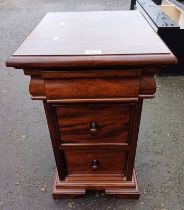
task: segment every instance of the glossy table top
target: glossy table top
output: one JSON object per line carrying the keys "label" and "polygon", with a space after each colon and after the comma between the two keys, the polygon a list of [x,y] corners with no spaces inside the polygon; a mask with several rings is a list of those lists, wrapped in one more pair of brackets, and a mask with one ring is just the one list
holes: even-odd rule
{"label": "glossy table top", "polygon": [[52,68],[108,68],[121,68],[126,66],[161,65],[173,64],[177,62],[175,57],[161,39],[154,31],[149,24],[144,18],[140,12],[136,11],[99,11],[97,12],[68,12],[48,13],[37,26],[23,42],[9,59],[7,60],[6,65],[12,67],[20,69],[25,68],[43,68],[47,69]]}
{"label": "glossy table top", "polygon": [[84,55],[97,54],[110,55],[114,54],[118,55],[127,54],[166,54],[170,52],[166,46],[152,29],[141,14],[137,11],[101,11],[97,12],[68,12],[48,13],[20,46],[13,55],[42,55],[40,56],[49,55]]}

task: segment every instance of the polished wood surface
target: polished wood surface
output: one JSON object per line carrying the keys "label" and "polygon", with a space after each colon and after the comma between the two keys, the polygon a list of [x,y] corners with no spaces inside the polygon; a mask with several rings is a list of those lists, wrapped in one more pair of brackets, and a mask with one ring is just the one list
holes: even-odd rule
{"label": "polished wood surface", "polygon": [[53,195],[54,199],[63,198],[73,198],[84,194],[89,190],[102,190],[108,195],[112,195],[121,198],[129,198],[138,199],[140,194],[134,169],[135,158],[143,100],[147,98],[154,98],[156,90],[156,84],[153,75],[160,70],[163,66],[176,63],[176,59],[143,18],[140,13],[133,11],[112,12],[91,12],[69,13],[49,13],[8,60],[7,65],[16,68],[23,68],[25,75],[30,75],[31,79],[29,88],[32,99],[43,101],[49,129],[57,169],[56,176],[53,186]]}
{"label": "polished wood surface", "polygon": [[143,54],[143,55],[132,54],[130,55],[106,55],[74,56],[10,56],[6,63],[8,67],[13,67],[17,69],[28,68],[33,68],[35,69],[39,68],[46,69],[55,68],[55,70],[61,69],[78,69],[76,68],[91,69],[103,68],[105,67],[108,69],[120,68],[136,66],[141,67],[146,65],[148,66],[152,65],[157,67],[163,65],[177,64],[177,59],[171,54],[153,54],[147,55]]}
{"label": "polished wood surface", "polygon": [[[153,77],[154,72],[158,72],[160,68],[154,68],[146,67],[148,68],[134,70],[130,68],[129,70],[125,69],[119,70],[106,70],[66,71],[57,71],[57,74],[55,71],[35,70],[25,69],[24,71],[26,75],[31,75],[32,80],[31,80],[29,89],[33,99],[38,100],[38,99],[42,100],[45,99],[49,103],[82,103],[93,102],[97,103],[104,102],[133,102],[138,101],[139,98],[153,98],[156,90],[156,86],[155,81]],[[79,81],[86,81],[84,80],[91,81],[90,83],[85,83],[86,85],[79,83]],[[93,82],[97,78],[102,84]],[[109,81],[114,81],[112,86]],[[52,88],[53,91],[50,91],[49,88]],[[72,85],[75,88],[71,88]],[[90,93],[91,97],[88,97]]]}
{"label": "polished wood surface", "polygon": [[170,64],[176,61],[171,52],[149,25],[142,15],[136,11],[101,11],[97,12],[74,12],[52,13],[48,13],[32,32],[17,49],[7,62],[7,66],[13,66],[16,68],[47,68],[52,67],[61,68],[92,67],[90,68],[107,66],[110,67],[122,67],[128,65],[151,65]]}
{"label": "polished wood surface", "polygon": [[80,196],[85,195],[87,190],[99,190],[101,191],[105,189],[105,194],[115,196],[116,198],[131,199],[138,199],[140,195],[136,175],[134,170],[133,172],[131,181],[127,181],[114,174],[109,175],[107,176],[103,175],[95,176],[90,177],[93,179],[86,179],[86,177],[80,175],[79,179],[74,179],[72,176],[72,181],[69,180],[71,179],[66,179],[66,181],[62,181],[60,180],[57,172],[55,178],[53,188],[53,198],[56,199],[75,198]]}
{"label": "polished wood surface", "polygon": [[57,55],[59,56],[64,55],[90,55],[92,54],[97,55],[101,54],[105,55],[140,54],[170,54],[170,51],[157,35],[153,31],[144,18],[139,12],[131,11],[102,11],[98,12],[68,12],[48,13],[38,25],[15,52],[13,55],[18,55],[16,56],[25,55],[23,56],[34,55],[40,56]]}
{"label": "polished wood surface", "polygon": [[131,111],[131,105],[121,104],[116,104],[110,105],[106,104],[104,105],[100,105],[92,104],[88,105],[74,105],[56,106],[56,111],[59,129],[62,142],[75,143],[109,143],[120,142],[118,143],[128,142],[128,133],[130,121]]}
{"label": "polished wood surface", "polygon": [[45,80],[45,89],[46,97],[51,100],[54,99],[60,99],[65,98],[69,99],[74,98],[106,98],[111,97],[115,98],[124,97],[137,97],[139,93],[139,79],[137,78],[102,78],[104,79],[96,78],[80,78],[80,80],[78,79],[65,79]]}
{"label": "polished wood surface", "polygon": [[126,170],[127,156],[126,152],[119,151],[115,150],[109,150],[107,153],[107,150],[93,150],[89,149],[87,150],[69,150],[65,151],[66,156],[66,160],[68,167],[68,175],[82,174],[110,174],[108,173],[115,174],[119,174],[123,176],[125,174]]}

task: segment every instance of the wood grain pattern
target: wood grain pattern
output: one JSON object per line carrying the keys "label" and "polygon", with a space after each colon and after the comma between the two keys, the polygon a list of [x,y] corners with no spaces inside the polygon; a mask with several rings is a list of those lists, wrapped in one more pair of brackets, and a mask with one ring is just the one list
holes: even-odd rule
{"label": "wood grain pattern", "polygon": [[[68,173],[69,175],[74,174],[110,174],[108,173],[117,174],[122,174],[122,177],[125,172],[127,156],[125,152],[117,151],[112,151],[112,150],[107,152],[106,150],[97,151],[93,150],[85,150],[87,151],[81,150],[76,150],[70,151],[72,150],[67,150],[66,152],[65,150],[66,159],[68,167]],[[98,162],[95,171],[93,168],[93,161],[95,161],[96,160]]]}
{"label": "wood grain pattern", "polygon": [[140,89],[139,98],[145,99],[143,98],[153,98],[155,97],[156,89],[156,83],[154,78],[154,74],[145,74],[144,77],[141,78],[140,87]]}
{"label": "wood grain pattern", "polygon": [[58,170],[58,174],[60,178],[60,180],[64,180],[68,172],[67,173],[67,168],[65,158],[63,151],[59,150],[59,144],[60,146],[59,138],[59,134],[56,122],[56,117],[52,105],[46,103],[46,101],[43,101],[43,103],[47,120],[49,130],[51,139],[52,146],[54,154],[56,165]]}
{"label": "wood grain pattern", "polygon": [[93,149],[99,150],[99,153],[101,149],[104,149],[108,151],[109,150],[117,150],[119,149],[124,151],[128,150],[126,151],[130,150],[131,147],[130,146],[128,143],[115,143],[114,141],[111,143],[107,143],[107,141],[104,143],[99,142],[101,143],[99,143],[95,141],[92,142],[94,143],[85,142],[87,143],[80,143],[82,142],[78,143],[79,142],[75,143],[61,143],[59,147],[60,150],[73,150],[78,149],[76,150],[81,149],[79,150],[85,149],[85,150],[90,148]]}
{"label": "wood grain pattern", "polygon": [[9,67],[13,67],[17,69],[28,68],[35,68],[49,69],[54,68],[63,69],[77,69],[75,68],[92,69],[103,68],[112,69],[130,67],[135,67],[154,66],[156,67],[174,64],[176,64],[177,60],[172,53],[170,54],[161,54],[157,54],[139,55],[135,54],[125,55],[98,55],[92,56],[94,55],[88,56],[11,56],[7,59],[6,66]]}
{"label": "wood grain pattern", "polygon": [[[152,29],[142,15],[136,11],[103,11],[99,12],[82,12],[48,13],[40,23],[19,47],[11,57],[7,60],[7,66],[12,66],[16,68],[52,68],[56,67],[61,68],[70,68],[83,67],[87,68],[102,67],[124,67],[122,66],[160,65],[176,63],[177,61],[170,51],[157,34]],[[94,52],[90,54],[86,54],[86,51]],[[65,23],[61,27],[61,23]]]}
{"label": "wood grain pattern", "polygon": [[56,71],[52,70],[42,71],[41,76],[42,74],[42,78],[47,79],[63,79],[86,78],[123,78],[140,77],[142,74],[142,70],[144,69],[139,68],[131,69],[127,68],[124,68],[120,69],[109,69],[111,70],[104,69],[82,70],[74,70],[66,71],[62,69],[54,70]]}
{"label": "wood grain pattern", "polygon": [[[80,105],[76,105],[56,106],[56,111],[61,139],[62,142],[85,143],[87,142],[90,143],[96,142],[101,143],[106,143],[110,142],[115,143],[119,142],[123,143],[124,142],[128,142],[129,127],[131,110],[131,105],[115,104],[111,105],[103,104],[105,105],[87,104],[82,106]],[[97,123],[98,128],[97,134],[93,136],[90,133],[90,123],[94,122]]]}
{"label": "wood grain pattern", "polygon": [[88,98],[107,98],[112,97],[110,98],[127,97],[138,97],[139,89],[139,79],[135,78],[119,78],[121,79],[116,78],[116,79],[112,78],[104,79],[97,78],[89,79],[85,79],[81,78],[80,80],[76,79],[71,79],[63,80],[59,79],[51,80],[45,80],[45,92],[47,99],[62,99],[79,98],[77,99],[83,98],[87,99]]}
{"label": "wood grain pattern", "polygon": [[131,139],[130,146],[131,148],[128,155],[127,178],[127,179],[129,182],[132,178],[132,176],[134,168],[135,158],[137,145],[139,130],[140,123],[141,117],[142,107],[143,101],[141,98],[138,103],[136,103],[134,110],[134,112],[132,114],[132,118],[133,118],[131,122]]}
{"label": "wood grain pattern", "polygon": [[[73,12],[47,13],[47,14],[38,25],[24,41],[14,54],[15,55],[39,55],[43,56],[52,55],[88,55],[85,51],[92,51],[92,54],[103,54],[117,54],[170,54],[169,50],[161,40],[157,34],[155,34],[147,22],[139,12],[135,11],[101,11],[99,12]],[[124,30],[123,24],[128,28],[128,30]],[[64,25],[60,25],[62,22]]]}
{"label": "wood grain pattern", "polygon": [[42,97],[43,99],[43,96],[46,100],[45,93],[44,84],[44,80],[38,76],[32,76],[29,87],[30,94],[35,97]]}
{"label": "wood grain pattern", "polygon": [[69,177],[73,179],[71,179],[64,181],[59,180],[58,174],[56,171],[56,174],[53,185],[53,189],[52,194],[54,199],[76,198],[77,197],[85,195],[87,190],[96,190],[105,191],[105,194],[117,197],[117,198],[134,199],[138,199],[140,196],[140,192],[138,188],[137,180],[136,175],[134,170],[131,181],[127,181],[125,180],[119,179],[119,175],[112,174],[108,176],[100,175],[91,176],[92,180],[91,180],[89,175],[80,176],[80,180],[76,177],[78,176]]}
{"label": "wood grain pattern", "polygon": [[103,190],[106,194],[115,196],[119,198],[139,198],[140,194],[134,170],[134,165],[143,98],[154,98],[156,87],[154,76],[163,66],[177,62],[175,57],[151,28],[141,14],[135,11],[113,11],[109,12],[50,13],[49,13],[33,31],[12,56],[7,61],[7,66],[24,69],[24,74],[32,76],[29,89],[32,99],[43,100],[55,159],[57,170],[56,178],[53,187],[53,198],[73,198],[85,194],[87,190]]}

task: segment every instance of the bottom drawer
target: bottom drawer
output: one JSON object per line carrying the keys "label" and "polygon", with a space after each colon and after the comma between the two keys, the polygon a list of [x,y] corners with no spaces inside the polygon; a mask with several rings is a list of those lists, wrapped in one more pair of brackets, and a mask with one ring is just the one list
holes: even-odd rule
{"label": "bottom drawer", "polygon": [[125,175],[127,162],[127,152],[118,150],[119,151],[103,150],[87,150],[83,151],[83,150],[78,151],[69,150],[65,151],[65,152],[68,171],[68,175],[79,174],[116,174]]}

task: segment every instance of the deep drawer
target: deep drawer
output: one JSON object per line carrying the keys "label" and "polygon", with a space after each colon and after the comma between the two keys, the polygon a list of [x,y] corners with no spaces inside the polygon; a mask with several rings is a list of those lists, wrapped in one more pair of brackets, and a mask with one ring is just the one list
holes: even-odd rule
{"label": "deep drawer", "polygon": [[124,143],[128,142],[130,122],[132,106],[131,104],[114,104],[110,105],[106,104],[86,104],[82,105],[60,105],[56,106],[56,110],[57,120],[60,136],[62,142],[71,143]]}
{"label": "deep drawer", "polygon": [[125,151],[115,150],[114,151],[110,150],[77,150],[79,151],[71,150],[66,150],[65,153],[67,165],[68,173],[68,175],[85,174],[117,174],[124,175],[126,171],[127,159],[127,154]]}

